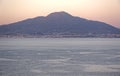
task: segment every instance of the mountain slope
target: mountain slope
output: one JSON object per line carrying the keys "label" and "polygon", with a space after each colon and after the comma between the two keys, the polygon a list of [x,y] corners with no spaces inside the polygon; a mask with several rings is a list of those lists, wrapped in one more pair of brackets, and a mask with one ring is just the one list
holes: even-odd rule
{"label": "mountain slope", "polygon": [[101,22],[89,20],[78,17],[73,16],[65,12],[56,12],[52,13],[45,17],[42,16],[30,19],[25,20],[18,22],[6,25],[0,26],[0,35],[19,35],[17,34],[22,35],[88,35],[92,34],[94,37],[94,35],[98,35],[105,34],[103,35],[112,34],[120,34],[120,29],[114,27],[108,24]]}

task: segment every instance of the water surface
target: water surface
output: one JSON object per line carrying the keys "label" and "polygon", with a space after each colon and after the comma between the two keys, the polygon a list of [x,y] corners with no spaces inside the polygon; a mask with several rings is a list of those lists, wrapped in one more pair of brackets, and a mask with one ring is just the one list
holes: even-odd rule
{"label": "water surface", "polygon": [[0,76],[120,76],[120,39],[118,38],[1,38],[0,41]]}

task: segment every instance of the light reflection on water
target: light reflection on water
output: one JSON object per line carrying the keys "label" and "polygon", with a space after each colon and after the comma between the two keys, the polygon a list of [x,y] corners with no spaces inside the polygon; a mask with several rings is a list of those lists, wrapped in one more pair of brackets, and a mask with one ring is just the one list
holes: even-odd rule
{"label": "light reflection on water", "polygon": [[23,39],[17,38],[3,38],[5,39],[0,39],[0,76],[120,76],[120,39],[116,39],[112,38],[111,39],[97,38],[44,38],[21,38]]}

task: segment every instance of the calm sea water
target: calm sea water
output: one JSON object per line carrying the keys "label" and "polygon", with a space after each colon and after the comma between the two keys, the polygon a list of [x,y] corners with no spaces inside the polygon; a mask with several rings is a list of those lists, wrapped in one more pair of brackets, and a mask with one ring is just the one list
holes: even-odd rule
{"label": "calm sea water", "polygon": [[0,76],[120,76],[120,39],[118,38],[72,38],[1,38],[0,41]]}

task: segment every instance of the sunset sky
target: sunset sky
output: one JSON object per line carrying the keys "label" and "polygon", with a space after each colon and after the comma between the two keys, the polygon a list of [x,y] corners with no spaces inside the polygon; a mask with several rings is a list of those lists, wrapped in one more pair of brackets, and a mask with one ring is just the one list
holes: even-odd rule
{"label": "sunset sky", "polygon": [[96,20],[108,23],[109,24],[111,24],[117,27],[120,27],[120,0],[0,0],[0,25],[5,24],[7,24],[23,20],[27,18],[32,18],[38,16],[45,16],[52,12],[66,11],[67,12],[75,16],[77,16],[93,20]]}

